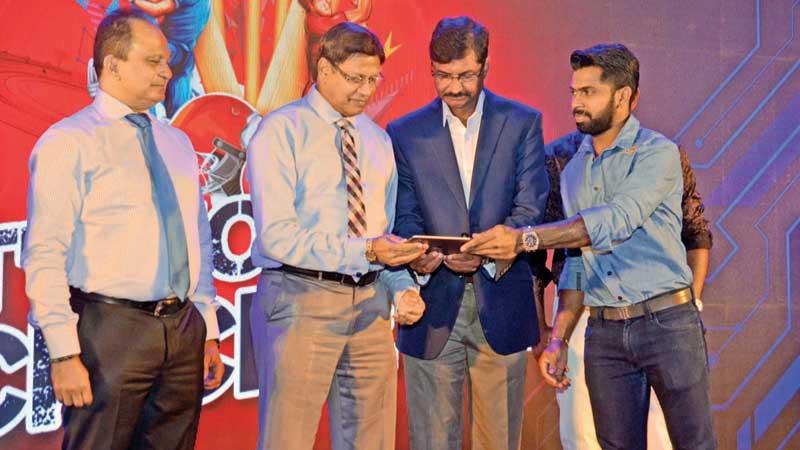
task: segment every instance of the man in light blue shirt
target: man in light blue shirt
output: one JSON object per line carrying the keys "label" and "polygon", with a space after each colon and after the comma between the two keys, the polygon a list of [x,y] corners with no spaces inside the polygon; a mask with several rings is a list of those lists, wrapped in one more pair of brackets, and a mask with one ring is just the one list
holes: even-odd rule
{"label": "man in light blue shirt", "polygon": [[647,449],[646,432],[650,386],[662,405],[673,446],[678,449],[716,449],[710,409],[707,356],[703,328],[691,289],[692,277],[680,239],[681,223],[682,174],[677,146],[657,132],[642,127],[630,111],[638,96],[639,64],[633,53],[618,43],[572,52],[572,108],[578,129],[588,135],[561,175],[561,191],[566,221],[520,229],[499,226],[475,236],[462,250],[497,259],[507,259],[521,252],[549,248],[570,248],[559,285],[560,302],[551,338],[538,363],[546,382],[563,390],[570,386],[564,374],[567,361],[567,343],[585,302],[591,314],[586,333],[585,370],[598,438],[603,449]]}
{"label": "man in light blue shirt", "polygon": [[119,10],[105,17],[95,33],[94,60],[98,65],[100,88],[92,104],[53,125],[40,137],[31,155],[27,235],[22,259],[34,325],[41,328],[50,356],[52,395],[65,406],[63,449],[153,448],[181,450],[194,449],[204,390],[219,387],[225,369],[219,354],[216,291],[213,283],[212,240],[206,207],[198,185],[197,160],[190,140],[182,131],[156,119],[146,112],[163,99],[171,76],[166,36],[141,13]]}
{"label": "man in light blue shirt", "polygon": [[312,449],[323,404],[327,401],[333,449],[394,449],[397,364],[389,318],[392,299],[396,308],[396,322],[409,325],[420,318],[425,308],[415,283],[406,271],[383,271],[384,266],[399,266],[415,259],[427,249],[424,244],[410,243],[388,233],[394,223],[397,177],[389,135],[362,113],[380,80],[384,54],[382,44],[372,32],[350,22],[334,26],[322,38],[316,69],[316,83],[305,97],[265,116],[248,146],[247,157],[256,233],[252,251],[254,264],[264,268],[252,306],[251,325],[259,377],[259,449]]}

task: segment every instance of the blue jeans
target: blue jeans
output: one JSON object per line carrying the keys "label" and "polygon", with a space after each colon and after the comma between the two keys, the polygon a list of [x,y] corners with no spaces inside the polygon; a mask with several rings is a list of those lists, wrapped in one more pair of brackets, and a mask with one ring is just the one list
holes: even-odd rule
{"label": "blue jeans", "polygon": [[671,442],[676,450],[695,450],[716,449],[710,406],[707,354],[703,326],[696,307],[691,302],[637,318],[616,321],[590,318],[586,332],[585,359],[586,377],[598,439],[603,449],[643,450],[647,448],[647,418],[651,386],[662,405]]}

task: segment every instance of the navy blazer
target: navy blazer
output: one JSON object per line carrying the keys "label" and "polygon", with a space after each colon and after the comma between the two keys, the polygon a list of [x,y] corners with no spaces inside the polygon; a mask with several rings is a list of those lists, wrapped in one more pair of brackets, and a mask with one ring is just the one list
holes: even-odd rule
{"label": "navy blazer", "polygon": [[[393,144],[398,174],[397,210],[394,233],[406,238],[416,234],[457,236],[483,231],[501,223],[514,227],[539,224],[543,218],[549,183],[545,167],[541,115],[538,111],[485,90],[484,108],[477,145],[469,205],[465,200],[456,157],[449,129],[443,125],[443,106],[438,98],[426,106],[390,123],[387,128]],[[521,255],[497,283],[483,268],[473,276],[480,320],[486,339],[493,350],[501,355],[520,351],[538,343],[539,331],[533,294],[531,268],[525,255]],[[397,344],[401,352],[418,358],[431,359],[438,356],[449,337],[457,317],[466,280],[442,264],[420,291],[427,308],[420,321],[410,326],[399,326]]]}

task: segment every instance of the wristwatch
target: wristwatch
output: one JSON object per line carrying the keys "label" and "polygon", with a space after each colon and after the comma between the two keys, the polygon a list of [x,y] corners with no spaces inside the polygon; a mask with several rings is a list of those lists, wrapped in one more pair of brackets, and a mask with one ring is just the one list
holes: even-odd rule
{"label": "wristwatch", "polygon": [[522,244],[524,252],[535,252],[539,247],[540,242],[538,234],[534,231],[532,226],[527,226],[523,229],[522,238]]}
{"label": "wristwatch", "polygon": [[374,239],[367,239],[366,242],[365,256],[367,260],[369,263],[373,263],[377,261],[377,255],[374,250],[373,247],[373,243]]}

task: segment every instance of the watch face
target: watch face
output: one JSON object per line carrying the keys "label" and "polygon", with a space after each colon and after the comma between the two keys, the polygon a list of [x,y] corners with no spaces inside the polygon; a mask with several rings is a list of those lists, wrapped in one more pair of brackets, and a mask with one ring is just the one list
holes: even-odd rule
{"label": "watch face", "polygon": [[523,244],[526,250],[533,250],[537,246],[538,242],[538,236],[533,232],[526,232],[523,237]]}

